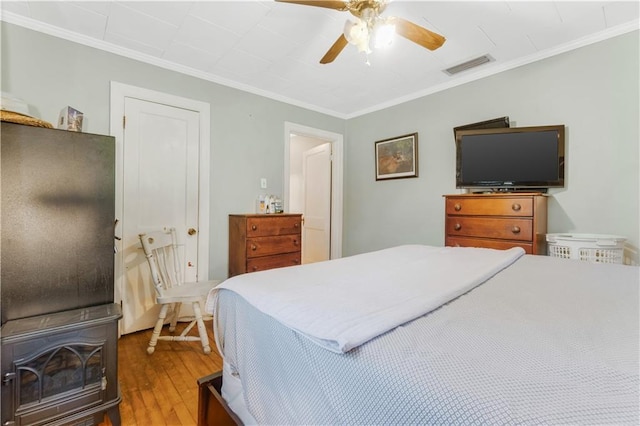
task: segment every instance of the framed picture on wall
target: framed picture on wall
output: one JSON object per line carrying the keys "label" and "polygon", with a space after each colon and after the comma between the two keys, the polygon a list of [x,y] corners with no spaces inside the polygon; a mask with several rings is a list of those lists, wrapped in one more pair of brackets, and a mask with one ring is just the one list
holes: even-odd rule
{"label": "framed picture on wall", "polygon": [[382,180],[414,177],[418,177],[418,133],[413,133],[405,135],[375,142],[376,180]]}

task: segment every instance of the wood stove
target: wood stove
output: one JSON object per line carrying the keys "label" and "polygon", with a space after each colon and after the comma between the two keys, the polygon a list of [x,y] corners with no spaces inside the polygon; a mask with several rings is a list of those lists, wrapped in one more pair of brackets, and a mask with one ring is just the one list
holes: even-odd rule
{"label": "wood stove", "polygon": [[120,425],[118,405],[121,399],[117,382],[117,323],[121,315],[120,307],[115,303],[26,318],[7,322],[2,329],[2,426],[35,425],[93,425],[101,423],[105,412],[109,415],[112,424]]}
{"label": "wood stove", "polygon": [[36,425],[95,425],[101,423],[106,412],[115,426],[120,424],[118,405],[120,401],[117,379],[117,324],[121,315],[120,306],[114,303],[115,142],[114,137],[28,126],[2,122],[0,152],[0,195],[1,241],[0,245],[1,321],[1,358],[0,362],[1,426]]}

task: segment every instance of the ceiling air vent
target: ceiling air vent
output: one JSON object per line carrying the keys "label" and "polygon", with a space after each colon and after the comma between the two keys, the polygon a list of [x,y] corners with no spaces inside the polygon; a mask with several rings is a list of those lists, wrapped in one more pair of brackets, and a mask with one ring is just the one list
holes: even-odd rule
{"label": "ceiling air vent", "polygon": [[487,63],[494,61],[494,60],[490,55],[486,54],[463,63],[454,66],[444,70],[445,73],[451,76],[461,72],[469,70],[469,69],[474,68]]}

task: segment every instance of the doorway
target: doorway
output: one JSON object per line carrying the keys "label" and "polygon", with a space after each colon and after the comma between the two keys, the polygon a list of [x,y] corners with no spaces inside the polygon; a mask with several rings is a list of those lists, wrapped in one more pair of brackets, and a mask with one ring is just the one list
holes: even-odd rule
{"label": "doorway", "polygon": [[185,277],[189,281],[208,280],[209,252],[208,248],[209,232],[208,214],[209,196],[209,104],[112,82],[111,91],[111,133],[116,139],[116,236],[121,239],[116,242],[115,271],[115,301],[122,305],[123,319],[120,323],[122,335],[154,326],[158,309],[146,259],[140,247],[138,234],[162,228],[176,227]]}
{"label": "doorway", "polygon": [[[292,123],[285,122],[285,148],[284,207],[286,212],[299,212],[304,214],[302,264],[331,259],[336,259],[342,257],[343,169],[343,135]],[[305,249],[305,243],[314,244]],[[305,169],[312,170],[307,172],[305,178]],[[327,158],[327,148],[329,153]]]}

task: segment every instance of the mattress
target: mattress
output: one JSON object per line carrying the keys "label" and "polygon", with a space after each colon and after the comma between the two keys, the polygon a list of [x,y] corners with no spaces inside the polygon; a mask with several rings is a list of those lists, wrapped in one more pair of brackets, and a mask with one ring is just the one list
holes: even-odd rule
{"label": "mattress", "polygon": [[234,409],[246,423],[275,424],[639,424],[639,315],[638,311],[640,268],[619,265],[606,265],[546,257],[525,255],[481,285],[432,311],[397,327],[345,353],[330,352],[255,308],[233,291],[221,290],[217,299],[215,332],[225,361],[223,396],[233,401]]}

